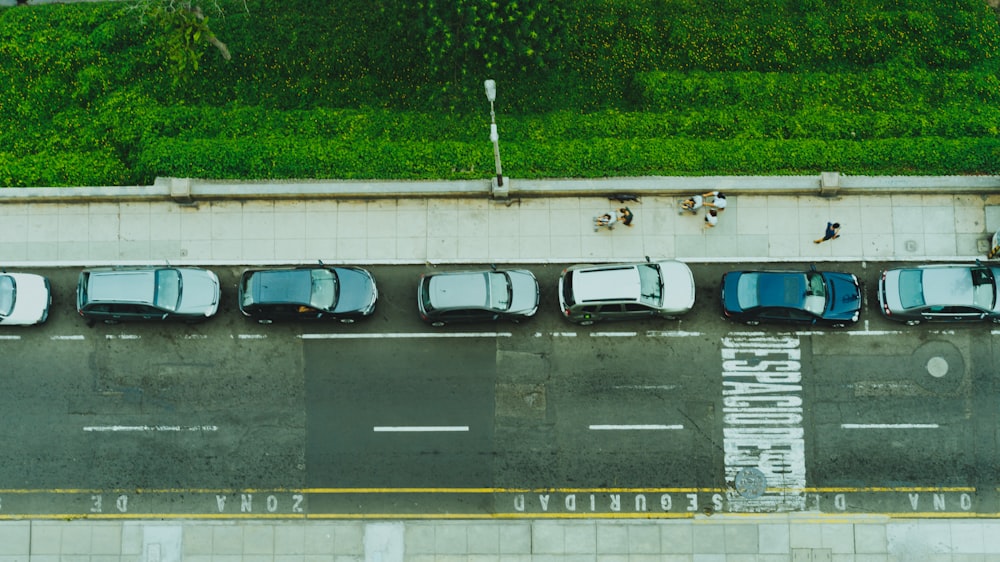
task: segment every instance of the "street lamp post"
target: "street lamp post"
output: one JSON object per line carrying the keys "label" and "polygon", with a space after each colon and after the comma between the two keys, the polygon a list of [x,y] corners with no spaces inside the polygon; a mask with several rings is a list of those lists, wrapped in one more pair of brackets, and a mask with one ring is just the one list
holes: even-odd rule
{"label": "street lamp post", "polygon": [[491,79],[486,79],[484,83],[486,95],[490,103],[490,114],[491,118],[490,139],[493,143],[495,162],[497,186],[503,188],[503,179],[499,148],[499,138],[497,126],[495,121],[494,102],[496,98],[496,85],[495,81]]}

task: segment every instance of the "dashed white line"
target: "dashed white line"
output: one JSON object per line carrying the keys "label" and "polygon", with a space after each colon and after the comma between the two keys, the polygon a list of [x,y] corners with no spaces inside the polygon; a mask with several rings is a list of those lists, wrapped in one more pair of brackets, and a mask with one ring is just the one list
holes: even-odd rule
{"label": "dashed white line", "polygon": [[187,335],[183,335],[184,339],[206,339],[209,337],[205,334],[185,334]]}
{"label": "dashed white line", "polygon": [[679,424],[675,425],[651,424],[625,425],[601,424],[595,424],[593,425],[589,425],[589,430],[682,430],[684,426]]}
{"label": "dashed white line", "polygon": [[242,340],[261,339],[266,339],[268,335],[264,334],[237,334],[237,338]]}
{"label": "dashed white line", "polygon": [[846,429],[935,429],[939,428],[939,424],[841,424],[841,428]]}
{"label": "dashed white line", "polygon": [[674,331],[647,331],[646,334],[649,337],[682,337],[701,336],[702,332]]}
{"label": "dashed white line", "polygon": [[472,338],[511,337],[513,334],[509,332],[479,332],[435,333],[419,332],[417,333],[328,333],[302,334],[296,337],[303,339],[378,339],[383,338],[387,339],[426,338]]}
{"label": "dashed white line", "polygon": [[574,332],[552,332],[550,333],[536,332],[534,337],[542,337],[546,336],[559,337],[576,337],[578,333]]}
{"label": "dashed white line", "polygon": [[105,337],[106,339],[135,340],[141,339],[141,336],[136,334],[117,334],[119,335],[111,334],[106,334]]}
{"label": "dashed white line", "polygon": [[594,332],[590,333],[591,337],[633,337],[637,335],[637,332]]}
{"label": "dashed white line", "polygon": [[50,337],[51,340],[56,341],[79,340],[84,340],[86,336],[82,335],[55,335]]}
{"label": "dashed white line", "polygon": [[218,430],[217,426],[206,425],[202,426],[148,426],[144,425],[138,426],[131,426],[114,425],[110,426],[87,426],[83,427],[83,431],[88,432],[183,432],[187,431],[192,432],[199,431],[214,432]]}
{"label": "dashed white line", "polygon": [[469,426],[373,426],[373,432],[469,432]]}
{"label": "dashed white line", "polygon": [[0,340],[20,340],[22,336],[16,335],[0,335]]}
{"label": "dashed white line", "polygon": [[611,387],[614,389],[635,390],[669,390],[676,389],[678,385],[616,385]]}

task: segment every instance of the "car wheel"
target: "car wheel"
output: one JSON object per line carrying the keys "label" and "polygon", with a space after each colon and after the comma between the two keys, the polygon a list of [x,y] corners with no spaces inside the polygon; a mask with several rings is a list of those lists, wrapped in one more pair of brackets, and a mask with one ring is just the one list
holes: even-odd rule
{"label": "car wheel", "polygon": [[352,324],[356,321],[354,319],[350,318],[342,318],[339,320],[341,323],[348,324]]}
{"label": "car wheel", "polygon": [[579,322],[579,325],[584,326],[589,326],[594,324],[594,321],[592,320],[586,320]]}
{"label": "car wheel", "polygon": [[756,320],[749,320],[745,322],[746,325],[751,326],[756,326],[760,324],[760,322]]}
{"label": "car wheel", "polygon": [[445,322],[441,321],[436,321],[432,323],[431,322],[431,326],[436,327],[441,327],[445,326]]}
{"label": "car wheel", "polygon": [[908,320],[907,322],[906,320],[906,325],[911,326],[915,326],[921,323],[920,322],[919,320]]}

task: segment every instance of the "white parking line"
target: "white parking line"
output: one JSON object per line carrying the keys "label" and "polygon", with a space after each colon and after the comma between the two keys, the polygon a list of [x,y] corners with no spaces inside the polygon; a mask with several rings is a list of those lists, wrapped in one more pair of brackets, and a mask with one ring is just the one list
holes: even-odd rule
{"label": "white parking line", "polygon": [[469,432],[469,426],[373,426],[373,432]]}
{"label": "white parking line", "polygon": [[701,336],[702,332],[674,331],[647,331],[646,334],[649,337],[680,337]]}
{"label": "white parking line", "polygon": [[125,426],[114,425],[110,426],[87,426],[83,427],[83,431],[88,432],[164,432],[201,431],[214,432],[218,430],[218,426],[144,426]]}
{"label": "white parking line", "polygon": [[866,330],[868,329],[860,331],[848,331],[844,333],[851,335],[874,336],[897,335],[905,333],[900,330]]}
{"label": "white parking line", "polygon": [[939,424],[841,424],[842,429],[934,429],[939,428]]}
{"label": "white parking line", "polygon": [[137,340],[141,338],[141,336],[136,334],[120,334],[116,335],[112,334],[106,334],[105,337],[106,339]]}
{"label": "white parking line", "polygon": [[642,424],[638,425],[609,425],[596,424],[588,426],[590,430],[678,430],[683,429],[683,425]]}
{"label": "white parking line", "polygon": [[84,340],[86,336],[82,335],[56,335],[49,338],[54,341],[79,340]]}
{"label": "white parking line", "polygon": [[422,338],[474,338],[511,337],[513,333],[507,332],[481,332],[433,333],[419,332],[417,333],[328,333],[302,334],[297,337],[301,339],[404,339],[411,338],[415,339]]}
{"label": "white parking line", "polygon": [[637,332],[594,332],[590,333],[591,337],[633,337],[637,335]]}
{"label": "white parking line", "polygon": [[264,334],[237,334],[237,338],[242,340],[259,339],[266,339],[268,335]]}
{"label": "white parking line", "polygon": [[611,387],[614,389],[637,390],[669,390],[676,389],[678,385],[616,385]]}
{"label": "white parking line", "polygon": [[16,335],[0,335],[0,340],[20,340],[22,336]]}
{"label": "white parking line", "polygon": [[559,337],[576,337],[578,333],[572,332],[554,332],[550,333],[536,332],[534,337],[542,337],[546,336]]}

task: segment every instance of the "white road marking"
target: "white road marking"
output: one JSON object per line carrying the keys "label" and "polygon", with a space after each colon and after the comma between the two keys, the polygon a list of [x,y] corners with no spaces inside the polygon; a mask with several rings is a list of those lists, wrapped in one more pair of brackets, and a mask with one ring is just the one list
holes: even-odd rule
{"label": "white road marking", "polygon": [[208,337],[207,335],[203,334],[186,334],[185,336],[184,334],[184,339],[207,339]]}
{"label": "white road marking", "polygon": [[615,389],[636,390],[669,390],[676,389],[678,385],[616,385],[611,388]]}
{"label": "white road marking", "polygon": [[0,340],[20,340],[22,336],[16,335],[0,335]]}
{"label": "white road marking", "polygon": [[678,424],[674,425],[652,424],[628,425],[607,425],[595,424],[593,425],[589,425],[589,430],[679,430],[683,429],[683,425]]}
{"label": "white road marking", "polygon": [[117,334],[119,335],[111,334],[105,334],[106,339],[134,340],[137,340],[141,338],[141,336],[136,334]]}
{"label": "white road marking", "polygon": [[56,335],[49,338],[55,341],[78,340],[84,340],[86,336],[82,335]]}
{"label": "white road marking", "polygon": [[590,334],[592,338],[593,337],[633,337],[637,335],[637,332],[595,332]]}
{"label": "white road marking", "polygon": [[841,424],[841,428],[846,429],[935,429],[939,428],[939,424]]}
{"label": "white road marking", "polygon": [[469,432],[469,426],[373,426],[373,432]]}
{"label": "white road marking", "polygon": [[264,334],[237,334],[237,338],[242,340],[259,339],[266,339],[268,335]]}
{"label": "white road marking", "polygon": [[548,335],[555,337],[576,337],[578,333],[572,332],[555,332],[546,334],[541,332],[536,332],[534,337],[542,337]]}
{"label": "white road marking", "polygon": [[485,338],[498,337],[511,337],[513,333],[507,332],[468,332],[446,333],[434,333],[418,332],[416,333],[329,333],[303,334],[296,336],[301,339],[403,339],[411,338],[415,339],[420,338],[474,338],[481,337]]}
{"label": "white road marking", "polygon": [[849,331],[844,333],[851,335],[874,336],[896,335],[903,334],[905,331],[897,330],[867,330],[862,331]]}
{"label": "white road marking", "polygon": [[699,336],[703,334],[700,332],[676,331],[647,331],[645,336],[652,337],[682,337]]}
{"label": "white road marking", "polygon": [[129,426],[111,425],[113,426],[87,426],[83,427],[83,431],[88,432],[171,432],[194,431],[202,431],[215,432],[219,427],[210,425],[200,426]]}

